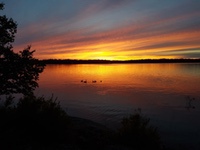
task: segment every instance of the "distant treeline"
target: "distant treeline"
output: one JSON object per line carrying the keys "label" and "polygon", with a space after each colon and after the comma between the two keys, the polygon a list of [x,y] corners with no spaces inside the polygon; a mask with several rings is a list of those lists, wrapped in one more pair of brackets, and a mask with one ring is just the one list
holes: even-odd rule
{"label": "distant treeline", "polygon": [[128,63],[200,63],[200,59],[149,59],[133,60],[85,60],[69,59],[44,59],[46,60],[42,60],[40,61],[46,64],[106,64],[121,63],[119,64]]}

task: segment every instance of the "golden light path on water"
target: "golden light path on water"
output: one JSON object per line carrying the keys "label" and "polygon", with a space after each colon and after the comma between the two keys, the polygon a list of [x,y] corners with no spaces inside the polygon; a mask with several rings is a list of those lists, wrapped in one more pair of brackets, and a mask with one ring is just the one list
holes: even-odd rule
{"label": "golden light path on water", "polygon": [[[122,65],[124,64],[93,65],[89,65],[48,65],[44,72],[40,78],[40,82],[44,82],[45,80],[51,84],[56,85],[60,83],[65,84],[81,84],[80,81],[83,80],[87,80],[87,84],[88,83],[92,83],[93,80],[99,81],[103,81],[103,84],[96,85],[94,84],[90,84],[90,86],[103,86],[108,88],[113,87],[118,87],[123,85],[126,86],[125,88],[137,87],[138,86],[142,88],[146,88],[153,91],[153,90],[158,91],[162,90],[167,91],[174,90],[178,92],[185,93],[195,91],[198,86],[197,82],[199,81],[199,77],[193,75],[191,79],[192,72],[188,73],[187,70],[185,72],[184,69],[187,69],[187,65],[179,64],[175,65],[173,64],[132,64]],[[188,67],[189,69],[189,64]]]}

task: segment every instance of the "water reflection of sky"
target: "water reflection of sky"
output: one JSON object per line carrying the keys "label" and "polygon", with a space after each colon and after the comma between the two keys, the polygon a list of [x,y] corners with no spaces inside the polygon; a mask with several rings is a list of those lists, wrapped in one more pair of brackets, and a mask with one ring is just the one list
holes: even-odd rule
{"label": "water reflection of sky", "polygon": [[[184,108],[186,104],[185,96],[189,95],[199,100],[200,86],[200,77],[199,79],[200,71],[200,65],[188,64],[126,64],[128,65],[113,64],[109,65],[48,65],[40,77],[40,87],[35,93],[50,96],[52,94],[60,100],[64,107],[68,107],[68,110],[71,110],[71,106],[76,107],[78,111],[84,107],[86,112],[93,110],[101,114],[108,106],[117,110],[123,109],[123,113],[117,115],[122,115],[127,114],[131,111],[139,107],[145,110],[149,110],[153,109],[154,110],[147,113],[155,112],[158,108],[167,109],[172,109],[176,107]],[[77,113],[73,109],[74,115],[81,115],[82,113]],[[194,105],[199,105],[198,101],[196,100]],[[80,82],[87,79],[87,83]],[[97,83],[91,83],[94,79]],[[102,110],[98,112],[100,107]]]}
{"label": "water reflection of sky", "polygon": [[[41,74],[39,83],[41,87],[35,91],[37,95],[43,95],[47,97],[53,95],[57,97],[68,114],[93,120],[101,123],[109,127],[117,127],[120,120],[123,116],[127,116],[138,108],[141,108],[144,114],[151,118],[152,123],[159,127],[164,138],[165,142],[172,142],[176,141],[181,142],[191,142],[193,144],[200,141],[200,121],[197,120],[200,116],[200,64],[112,64],[108,65],[47,65],[45,71]],[[192,107],[194,105],[196,109],[186,109],[188,102],[186,98],[188,95],[195,98],[191,103]],[[87,83],[80,82],[87,79]],[[96,83],[91,82],[96,79]]]}
{"label": "water reflection of sky", "polygon": [[[133,89],[139,91],[144,90],[157,92],[161,91],[164,93],[170,93],[177,92],[187,94],[194,94],[198,93],[200,80],[199,78],[200,74],[200,65],[176,64],[142,64],[120,65],[114,64],[112,65],[48,65],[45,70],[40,77],[40,86],[48,88],[55,88],[54,92],[67,89],[69,90],[75,86],[75,88],[93,88],[97,90],[101,94],[107,93],[109,91],[114,92],[112,91],[121,92],[128,92]],[[82,84],[80,80],[87,80],[87,84]],[[92,83],[93,79],[97,81],[96,84]],[[79,92],[78,89],[74,89],[76,93]]]}

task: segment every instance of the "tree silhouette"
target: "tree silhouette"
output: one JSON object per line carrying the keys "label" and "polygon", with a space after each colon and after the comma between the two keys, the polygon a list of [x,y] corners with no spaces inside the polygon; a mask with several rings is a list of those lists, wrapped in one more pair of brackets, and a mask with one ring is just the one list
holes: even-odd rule
{"label": "tree silhouette", "polygon": [[[28,95],[33,94],[34,89],[38,86],[37,80],[39,79],[39,73],[41,73],[44,69],[44,64],[40,63],[40,61],[39,60],[34,58],[32,54],[36,51],[31,51],[31,46],[26,46],[28,47],[18,53],[14,53],[12,44],[14,41],[15,35],[17,31],[17,23],[13,21],[13,19],[12,18],[8,18],[4,15],[0,17],[0,95],[7,95],[17,93],[21,93],[25,95]],[[4,4],[0,2],[0,10],[4,10]]]}

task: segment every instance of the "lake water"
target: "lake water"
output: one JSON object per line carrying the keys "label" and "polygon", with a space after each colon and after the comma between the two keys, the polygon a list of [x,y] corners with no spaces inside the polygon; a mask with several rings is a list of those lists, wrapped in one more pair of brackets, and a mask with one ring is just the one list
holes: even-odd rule
{"label": "lake water", "polygon": [[[87,64],[82,64],[78,65],[47,65],[44,71],[40,76],[39,87],[36,91],[36,95],[43,95],[46,97],[51,97],[52,93],[60,101],[62,106],[69,115],[89,119],[105,125],[111,128],[115,128],[119,127],[120,121],[123,117],[133,113],[137,108],[141,108],[143,114],[151,119],[151,124],[158,127],[160,133],[163,141],[168,144],[175,144],[178,148],[184,147],[190,149],[200,149],[200,64]],[[187,98],[188,96],[192,98],[192,100]]]}

